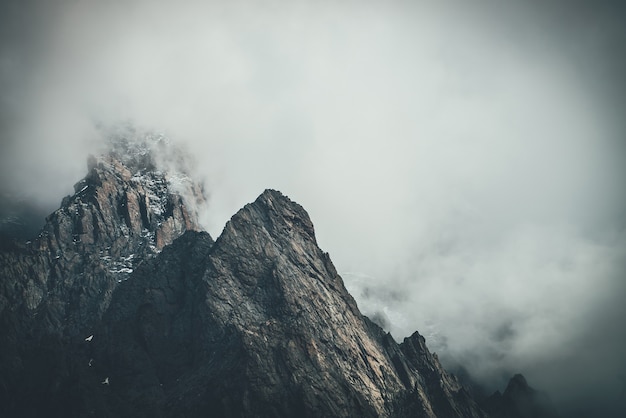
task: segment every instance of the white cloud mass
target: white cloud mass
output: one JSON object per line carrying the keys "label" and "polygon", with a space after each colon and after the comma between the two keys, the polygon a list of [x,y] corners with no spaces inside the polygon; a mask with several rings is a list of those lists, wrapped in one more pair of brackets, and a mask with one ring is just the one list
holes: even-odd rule
{"label": "white cloud mass", "polygon": [[473,376],[488,384],[521,370],[533,385],[549,390],[556,400],[584,412],[591,403],[609,405],[618,399],[620,373],[625,373],[626,215],[623,71],[626,67],[624,13],[613,2],[504,1],[265,1],[198,2],[69,0],[53,2],[3,2],[0,48],[2,193],[21,194],[50,211],[85,173],[86,155],[98,145],[97,123],[109,125],[128,120],[141,128],[161,130],[196,156],[196,174],[206,182],[211,202],[202,219],[211,234],[217,236],[228,218],[267,187],[281,190],[309,210],[322,248],[329,252],[363,311],[384,321],[397,340],[418,329],[448,365],[463,364]]}

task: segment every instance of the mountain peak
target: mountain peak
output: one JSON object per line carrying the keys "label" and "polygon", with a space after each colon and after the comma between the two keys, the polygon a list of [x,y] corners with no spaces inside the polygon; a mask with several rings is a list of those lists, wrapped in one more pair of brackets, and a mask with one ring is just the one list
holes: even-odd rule
{"label": "mountain peak", "polygon": [[267,208],[267,211],[278,215],[282,218],[282,222],[290,229],[297,228],[300,232],[304,233],[308,236],[315,242],[315,235],[313,223],[305,209],[297,203],[291,200],[280,192],[272,189],[266,189],[256,200],[253,205]]}
{"label": "mountain peak", "polygon": [[229,220],[224,229],[224,232],[217,241],[230,239],[239,240],[252,239],[259,242],[259,237],[267,236],[269,240],[276,242],[280,248],[291,248],[298,251],[304,251],[304,246],[313,252],[317,246],[313,224],[308,214],[304,208],[291,200],[280,192],[272,189],[267,189],[253,202],[244,206]]}
{"label": "mountain peak", "polygon": [[74,186],[75,194],[64,198],[60,209],[49,216],[40,236],[44,245],[53,250],[102,243],[108,247],[116,247],[115,242],[133,239],[142,237],[147,247],[157,252],[185,230],[200,228],[197,219],[196,207],[205,201],[203,189],[182,172],[155,165],[157,160],[154,153],[154,145],[150,146],[146,139],[134,141],[118,139],[109,151],[97,157],[88,157],[88,174]]}
{"label": "mountain peak", "polygon": [[518,391],[525,392],[529,392],[534,391],[528,384],[525,377],[521,374],[516,374],[510,379],[505,391],[511,392]]}
{"label": "mountain peak", "polygon": [[186,169],[191,162],[189,156],[180,148],[175,146],[172,142],[164,133],[139,129],[131,124],[121,124],[107,129],[101,128],[104,139],[103,147],[100,151],[100,156],[109,156],[120,162],[134,174],[138,172],[159,170],[168,171],[187,171]]}
{"label": "mountain peak", "polygon": [[[304,208],[278,191],[268,189],[233,215],[216,241],[199,229],[188,196],[176,189],[169,170],[156,168],[152,145],[134,145],[124,140],[114,151],[89,159],[87,176],[76,184],[74,194],[63,199],[61,207],[50,216],[37,241],[17,251],[0,252],[0,335],[7,338],[0,339],[0,402],[8,416],[58,415],[280,417],[305,416],[349,417],[487,417],[454,376],[448,374],[417,331],[400,344],[361,313],[328,255],[317,245],[313,223]],[[35,406],[32,397],[44,400]]]}
{"label": "mountain peak", "polygon": [[[215,242],[187,233],[134,274],[133,278],[116,292],[102,326],[95,334],[101,341],[93,358],[117,385],[111,385],[111,396],[94,391],[97,402],[122,402],[120,408],[134,407],[142,410],[160,404],[174,415],[197,416],[210,413],[220,416],[318,416],[341,417],[358,415],[368,417],[451,416],[484,417],[478,407],[425,347],[423,337],[416,334],[401,346],[360,313],[328,256],[316,244],[311,220],[304,209],[278,191],[266,190],[253,202],[245,206],[233,216]],[[151,394],[142,400],[133,399],[132,393]]]}
{"label": "mountain peak", "polygon": [[[146,164],[138,164],[137,155],[149,155],[140,151],[134,157],[122,158],[120,149],[116,148],[98,156],[88,158],[88,174],[74,186],[75,194],[63,198],[60,207],[46,218],[46,222],[35,240],[14,248],[11,252],[1,254],[0,277],[6,290],[2,296],[14,308],[10,315],[19,327],[35,329],[42,333],[75,335],[85,327],[97,322],[107,307],[113,291],[118,284],[128,280],[135,268],[145,260],[153,257],[187,230],[200,230],[195,205],[205,200],[202,188],[190,180],[183,182],[178,174]],[[31,271],[27,278],[23,280],[23,271]],[[70,294],[71,302],[64,301]]]}
{"label": "mountain peak", "polygon": [[515,374],[509,381],[504,393],[496,392],[484,401],[482,406],[486,411],[495,416],[501,416],[515,418],[557,418],[561,415],[559,415],[547,394],[541,391],[533,389],[527,382],[525,377],[521,374]]}

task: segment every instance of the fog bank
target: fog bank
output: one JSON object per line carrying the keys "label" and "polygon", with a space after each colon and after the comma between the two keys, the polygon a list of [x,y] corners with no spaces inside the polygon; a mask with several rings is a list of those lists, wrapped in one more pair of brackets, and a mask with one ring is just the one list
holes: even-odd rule
{"label": "fog bank", "polygon": [[165,1],[95,2],[96,1],[7,1],[1,5],[0,71],[1,209],[20,199],[41,214],[52,211],[86,172],[86,155],[98,149],[102,135],[97,127],[129,122],[141,129],[161,131],[196,157],[194,171],[211,195],[202,223],[216,237],[229,217],[266,188],[277,188],[305,207],[312,217],[321,248],[328,251],[362,310],[382,323],[398,340],[418,329],[449,366],[463,364],[474,377],[493,387],[514,372],[524,372],[531,385],[550,391],[562,407],[582,411],[602,404],[615,410],[624,401],[618,376],[626,373],[623,295],[626,291],[625,95],[623,75],[626,71],[624,12],[617,2],[554,1],[334,2],[189,2],[183,5]]}

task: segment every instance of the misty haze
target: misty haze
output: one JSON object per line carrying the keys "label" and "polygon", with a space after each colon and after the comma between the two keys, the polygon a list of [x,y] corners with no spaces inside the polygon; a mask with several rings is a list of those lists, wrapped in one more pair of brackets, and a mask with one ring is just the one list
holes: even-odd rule
{"label": "misty haze", "polygon": [[418,330],[448,370],[470,377],[488,392],[503,388],[512,375],[522,372],[531,385],[548,393],[563,416],[615,416],[625,408],[626,342],[626,175],[626,99],[623,76],[626,72],[626,12],[617,2],[553,1],[344,1],[193,2],[115,1],[5,1],[0,8],[0,196],[2,240],[35,238],[46,219],[87,173],[87,156],[101,154],[112,131],[129,129],[166,136],[186,159],[160,158],[181,165],[205,189],[208,200],[198,208],[201,227],[217,239],[233,214],[268,188],[278,190],[306,208],[314,224],[318,245],[328,253],[361,311],[400,341]]}

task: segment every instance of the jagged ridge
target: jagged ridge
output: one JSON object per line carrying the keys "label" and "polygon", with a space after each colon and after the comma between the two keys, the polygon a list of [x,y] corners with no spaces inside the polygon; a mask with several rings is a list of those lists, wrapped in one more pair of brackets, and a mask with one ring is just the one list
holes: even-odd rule
{"label": "jagged ridge", "polygon": [[[90,157],[87,176],[75,185],[75,194],[64,198],[60,208],[46,219],[46,223],[38,237],[24,244],[11,246],[9,250],[0,252],[0,336],[0,395],[9,405],[37,386],[33,381],[44,361],[63,364],[65,356],[64,347],[87,329],[93,328],[107,308],[116,287],[129,278],[135,266],[159,253],[161,249],[187,230],[199,228],[195,213],[189,209],[183,197],[171,189],[165,172],[151,171],[139,166],[128,167],[111,153],[97,158]],[[200,188],[196,187],[198,200],[202,198]]]}
{"label": "jagged ridge", "polygon": [[[483,417],[483,413],[452,376],[446,373],[417,333],[398,346],[391,336],[361,315],[354,300],[347,292],[328,255],[317,247],[313,226],[304,209],[276,191],[266,190],[254,203],[247,205],[230,220],[215,244],[206,233],[187,233],[156,258],[140,267],[116,292],[102,324],[78,367],[88,371],[89,405],[107,405],[106,410],[119,416],[147,416],[162,412],[164,416],[335,416],[452,416]],[[103,389],[99,382],[109,378],[110,385]],[[86,367],[92,357],[94,367]]]}
{"label": "jagged ridge", "polygon": [[[1,254],[0,325],[3,334],[0,343],[0,412],[7,416],[167,416],[348,417],[487,417],[455,377],[447,373],[417,332],[398,345],[391,336],[361,314],[329,258],[316,244],[313,225],[304,209],[275,190],[268,190],[232,217],[215,243],[206,232],[192,232],[198,226],[181,196],[169,190],[165,174],[157,171],[142,157],[127,164],[112,155],[89,161],[89,175],[75,186],[76,194],[63,200],[62,207],[48,218],[46,226],[35,242]],[[493,409],[491,417],[506,416]]]}

